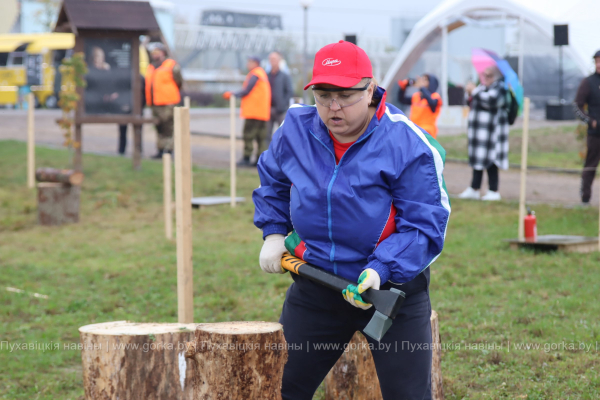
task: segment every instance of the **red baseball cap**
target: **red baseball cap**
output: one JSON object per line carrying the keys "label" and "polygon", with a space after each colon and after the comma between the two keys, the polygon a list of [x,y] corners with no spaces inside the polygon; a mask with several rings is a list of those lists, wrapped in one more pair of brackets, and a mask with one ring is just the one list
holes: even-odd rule
{"label": "red baseball cap", "polygon": [[339,42],[327,45],[319,50],[316,54],[313,69],[313,78],[304,88],[305,91],[309,86],[317,84],[329,84],[341,87],[351,87],[357,84],[364,78],[372,78],[372,68],[370,60],[364,50],[357,46],[347,41],[340,40]]}

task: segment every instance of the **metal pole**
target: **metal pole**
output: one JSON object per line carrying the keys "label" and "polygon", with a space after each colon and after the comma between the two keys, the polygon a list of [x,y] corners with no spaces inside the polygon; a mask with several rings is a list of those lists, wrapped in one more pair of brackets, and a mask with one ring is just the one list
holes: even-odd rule
{"label": "metal pole", "polygon": [[[304,8],[304,28],[303,37],[304,35],[303,44],[303,49],[302,72],[302,78],[301,80],[303,88],[306,85],[307,81],[307,41],[308,41],[307,36],[307,27],[308,7],[306,6],[302,8]],[[303,89],[303,103],[307,105],[307,93]]]}
{"label": "metal pole", "polygon": [[441,64],[442,69],[441,78],[441,88],[442,104],[448,105],[448,28],[446,23],[444,20],[442,28],[442,44],[442,57]]}
{"label": "metal pole", "polygon": [[519,28],[520,35],[519,42],[518,65],[518,76],[521,84],[523,87],[524,76],[523,78],[524,70],[524,38],[525,34],[524,25],[524,19],[522,16],[519,18],[520,30]]}
{"label": "metal pole", "polygon": [[562,104],[563,94],[563,46],[559,46],[559,100]]}

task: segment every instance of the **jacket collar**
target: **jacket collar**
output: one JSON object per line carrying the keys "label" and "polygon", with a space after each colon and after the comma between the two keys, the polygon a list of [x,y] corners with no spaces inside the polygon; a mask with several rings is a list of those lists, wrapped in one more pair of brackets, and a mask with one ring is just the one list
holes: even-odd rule
{"label": "jacket collar", "polygon": [[[379,103],[377,107],[376,112],[370,122],[366,130],[357,140],[358,141],[362,140],[366,136],[370,134],[380,123],[381,119],[385,113],[386,106],[385,102],[387,92],[382,88],[377,85],[374,95],[373,94],[374,99],[379,99]],[[328,129],[319,116],[318,112],[316,112],[313,118],[311,130],[314,135],[322,142],[333,148],[333,143],[328,131]]]}

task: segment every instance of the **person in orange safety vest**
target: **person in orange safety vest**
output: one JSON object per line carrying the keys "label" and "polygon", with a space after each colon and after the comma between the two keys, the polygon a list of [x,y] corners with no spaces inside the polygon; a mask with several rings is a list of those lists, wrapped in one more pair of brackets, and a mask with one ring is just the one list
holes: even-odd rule
{"label": "person in orange safety vest", "polygon": [[[400,88],[398,94],[398,100],[403,104],[411,105],[410,114],[409,119],[428,133],[435,139],[438,131],[436,123],[439,116],[442,104],[441,96],[436,91],[438,87],[438,80],[434,75],[428,74],[423,74],[414,81],[407,79],[397,82]],[[419,90],[409,97],[405,95],[406,88],[411,85]]]}
{"label": "person in orange safety vest", "polygon": [[178,105],[181,101],[181,96],[180,91],[183,81],[179,65],[173,59],[167,58],[166,47],[160,43],[154,45],[151,52],[152,63],[148,66],[145,78],[146,102],[152,109],[153,117],[159,119],[156,125],[157,137],[157,153],[151,158],[156,159],[162,158],[164,152],[172,153],[173,149],[174,113],[174,107]]}
{"label": "person in orange safety vest", "polygon": [[[266,150],[265,140],[267,135],[267,124],[270,119],[271,107],[271,89],[267,74],[260,66],[260,59],[257,57],[249,57],[247,61],[247,69],[249,70],[241,90],[237,92],[225,92],[223,96],[227,100],[233,94],[241,99],[241,117],[245,119],[243,131],[244,148],[243,157],[237,165],[247,167],[256,164],[263,151]],[[257,142],[258,149],[255,163],[251,164],[250,159],[253,152],[253,142]]]}

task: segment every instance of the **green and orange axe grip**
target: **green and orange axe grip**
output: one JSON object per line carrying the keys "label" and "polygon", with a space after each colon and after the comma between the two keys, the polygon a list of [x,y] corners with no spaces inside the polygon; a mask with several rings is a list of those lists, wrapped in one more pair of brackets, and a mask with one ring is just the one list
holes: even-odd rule
{"label": "green and orange axe grip", "polygon": [[[366,334],[379,341],[387,331],[391,325],[393,320],[397,314],[405,298],[405,293],[399,290],[393,288],[389,290],[382,290],[368,289],[360,295],[364,301],[373,305],[375,312],[374,316],[364,330]],[[282,268],[303,277],[320,284],[341,294],[349,285],[357,285],[357,283],[326,271],[288,254],[284,254],[281,262]]]}

